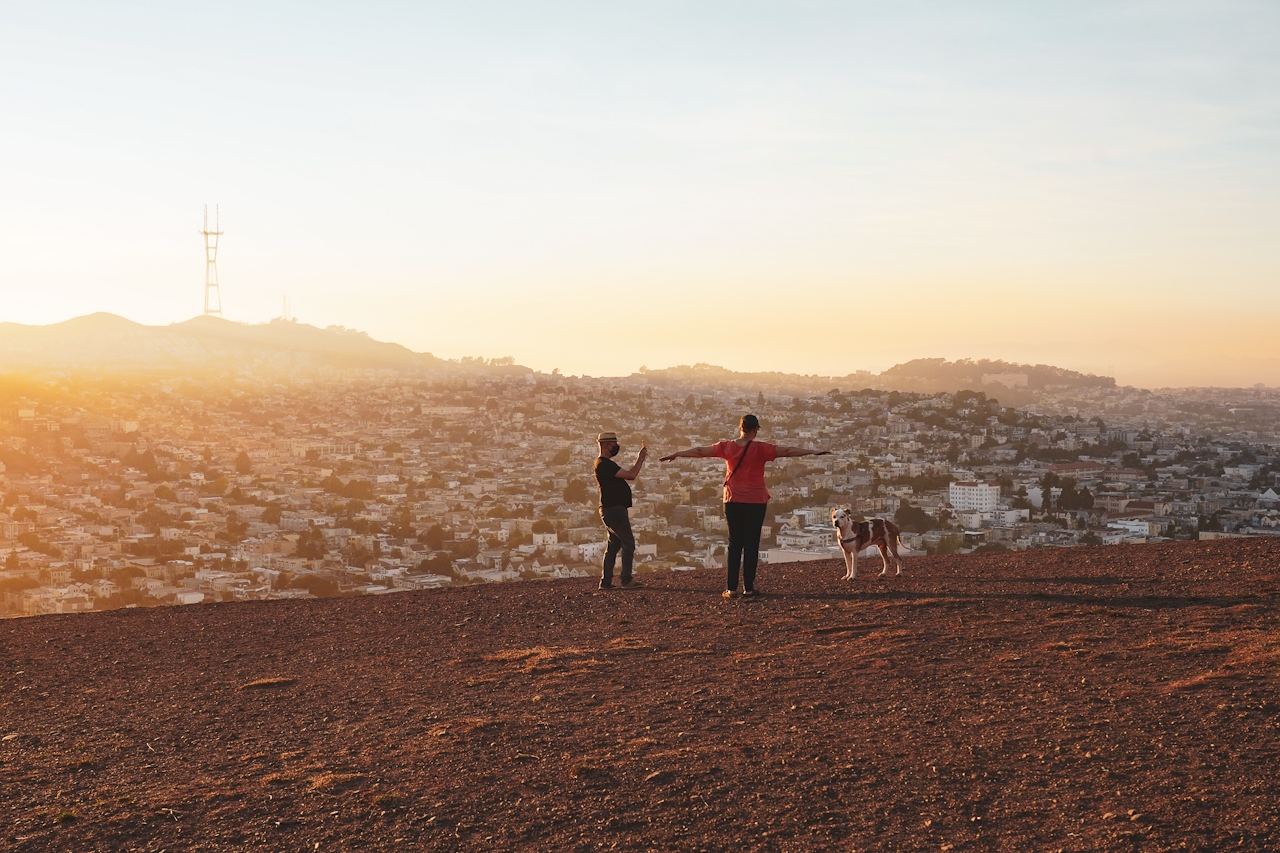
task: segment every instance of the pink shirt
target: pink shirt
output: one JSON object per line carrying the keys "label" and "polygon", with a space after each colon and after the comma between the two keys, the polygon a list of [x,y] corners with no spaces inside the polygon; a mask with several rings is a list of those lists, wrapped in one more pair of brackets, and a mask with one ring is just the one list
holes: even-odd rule
{"label": "pink shirt", "polygon": [[750,442],[743,460],[743,448],[734,441],[726,440],[713,445],[713,455],[726,460],[726,477],[734,471],[724,488],[724,502],[764,504],[771,499],[764,480],[764,465],[777,458],[776,445],[758,441]]}

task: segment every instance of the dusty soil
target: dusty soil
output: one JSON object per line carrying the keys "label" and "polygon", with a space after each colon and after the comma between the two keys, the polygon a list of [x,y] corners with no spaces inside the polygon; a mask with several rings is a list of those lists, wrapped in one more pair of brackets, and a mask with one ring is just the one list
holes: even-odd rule
{"label": "dusty soil", "polygon": [[10,850],[745,850],[1200,851],[1280,849],[1280,542],[1236,541],[907,560],[908,577],[841,582],[835,562],[763,567],[760,601],[721,601],[718,571],[650,575],[646,590],[598,592],[588,580],[510,584],[360,599],[215,605],[9,620],[0,625],[0,848]]}

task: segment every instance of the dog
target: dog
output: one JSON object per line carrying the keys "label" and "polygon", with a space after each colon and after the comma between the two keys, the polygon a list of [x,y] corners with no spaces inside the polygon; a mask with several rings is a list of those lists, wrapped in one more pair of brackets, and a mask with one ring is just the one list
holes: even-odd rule
{"label": "dog", "polygon": [[879,518],[861,521],[855,521],[850,513],[842,507],[832,510],[832,525],[835,529],[844,555],[847,571],[843,580],[850,581],[856,578],[857,553],[869,546],[876,546],[882,558],[882,577],[888,573],[890,555],[896,567],[896,575],[901,577],[903,562],[897,551],[901,543],[899,528],[891,521]]}

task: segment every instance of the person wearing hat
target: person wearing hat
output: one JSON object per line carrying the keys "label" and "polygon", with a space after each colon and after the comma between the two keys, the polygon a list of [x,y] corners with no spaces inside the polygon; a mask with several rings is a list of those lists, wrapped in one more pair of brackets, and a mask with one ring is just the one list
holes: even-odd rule
{"label": "person wearing hat", "polygon": [[629,519],[629,508],[633,505],[629,481],[637,479],[647,455],[647,449],[643,442],[632,467],[624,470],[612,460],[621,450],[615,432],[601,432],[598,436],[599,455],[594,464],[594,470],[600,493],[600,515],[608,533],[608,546],[604,556],[599,589],[613,588],[613,576],[617,557],[621,552],[622,564],[620,581],[622,588],[635,588],[643,584],[633,579],[635,541]]}

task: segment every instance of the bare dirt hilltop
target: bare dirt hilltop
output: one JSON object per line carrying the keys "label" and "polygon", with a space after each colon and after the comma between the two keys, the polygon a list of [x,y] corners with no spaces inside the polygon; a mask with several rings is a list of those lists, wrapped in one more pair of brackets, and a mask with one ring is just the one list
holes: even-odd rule
{"label": "bare dirt hilltop", "polygon": [[835,562],[763,567],[760,601],[721,601],[718,571],[652,575],[645,590],[600,592],[586,580],[505,584],[359,599],[214,605],[8,620],[0,628],[0,850],[740,850],[1203,851],[1280,849],[1280,543],[1254,540],[908,559],[908,577],[841,582]]}

